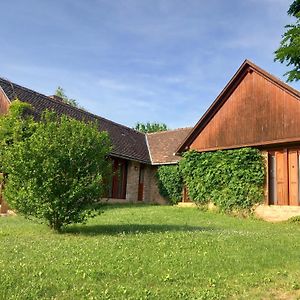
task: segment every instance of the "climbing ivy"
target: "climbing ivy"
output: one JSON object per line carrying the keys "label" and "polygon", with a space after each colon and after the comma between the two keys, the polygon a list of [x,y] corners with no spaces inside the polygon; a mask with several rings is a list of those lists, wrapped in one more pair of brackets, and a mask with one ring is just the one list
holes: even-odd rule
{"label": "climbing ivy", "polygon": [[178,165],[167,165],[165,166],[160,166],[157,171],[157,177],[159,190],[160,194],[164,197],[172,204],[176,204],[180,201],[181,201],[183,186],[183,182],[180,170]]}
{"label": "climbing ivy", "polygon": [[235,209],[249,209],[255,204],[263,201],[263,189],[265,174],[263,158],[259,150],[250,148],[242,148],[242,149],[200,153],[193,151],[186,152],[180,163],[180,171],[183,177],[189,192],[189,196],[191,200],[199,204],[205,204],[211,201],[223,211],[231,211]]}

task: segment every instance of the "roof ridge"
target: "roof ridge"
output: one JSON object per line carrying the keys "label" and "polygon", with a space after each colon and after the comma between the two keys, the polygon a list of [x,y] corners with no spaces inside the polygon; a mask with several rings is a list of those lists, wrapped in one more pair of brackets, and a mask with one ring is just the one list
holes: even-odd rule
{"label": "roof ridge", "polygon": [[46,95],[38,92],[29,88],[22,86],[8,79],[1,77],[0,76],[0,80],[8,82],[11,85],[16,86],[19,88],[43,97],[52,102],[60,104],[71,109],[79,111],[84,114],[91,116],[97,119],[106,121],[118,126],[125,128],[140,134],[142,135],[146,135],[145,134],[134,129],[124,125],[108,119],[101,116],[97,115],[78,107],[73,106],[64,102],[57,100]]}
{"label": "roof ridge", "polygon": [[160,131],[154,132],[146,133],[146,135],[152,135],[164,133],[171,132],[173,132],[187,129],[191,129],[194,127],[190,127],[188,126],[186,127],[182,127],[174,129]]}

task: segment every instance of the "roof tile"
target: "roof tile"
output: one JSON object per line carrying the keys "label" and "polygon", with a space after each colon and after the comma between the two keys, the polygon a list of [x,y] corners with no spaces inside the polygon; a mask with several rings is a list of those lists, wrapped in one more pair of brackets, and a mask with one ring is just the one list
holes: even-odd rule
{"label": "roof tile", "polygon": [[74,107],[57,100],[11,82],[5,79],[0,78],[0,85],[11,102],[17,98],[21,101],[31,104],[38,115],[47,109],[55,111],[59,115],[64,114],[76,119],[86,121],[96,121],[99,125],[99,130],[108,132],[112,141],[113,149],[111,155],[114,156],[135,160],[146,163],[150,163],[150,158],[145,135],[135,130],[130,128],[77,108]]}
{"label": "roof tile", "polygon": [[152,164],[164,164],[177,163],[181,157],[174,155],[178,147],[184,140],[193,128],[180,128],[173,130],[165,131],[147,134],[147,139],[151,156]]}

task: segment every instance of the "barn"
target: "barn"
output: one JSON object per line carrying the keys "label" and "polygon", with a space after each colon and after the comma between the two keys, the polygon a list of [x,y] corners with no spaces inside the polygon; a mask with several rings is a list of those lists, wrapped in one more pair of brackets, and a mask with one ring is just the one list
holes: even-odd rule
{"label": "barn", "polygon": [[[264,210],[270,209],[270,205],[280,207],[279,211],[300,212],[296,207],[300,207],[300,97],[300,93],[248,60],[246,60],[214,101],[177,150],[177,154],[181,154],[185,151],[194,150],[201,152],[248,147],[256,147],[265,155],[266,165],[265,198],[265,205]],[[273,211],[279,209],[272,207]]]}

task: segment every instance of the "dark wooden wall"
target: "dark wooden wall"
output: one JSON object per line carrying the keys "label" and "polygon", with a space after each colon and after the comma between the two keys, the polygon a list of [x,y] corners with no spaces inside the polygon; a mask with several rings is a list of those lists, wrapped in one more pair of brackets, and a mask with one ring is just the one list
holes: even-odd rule
{"label": "dark wooden wall", "polygon": [[6,113],[8,110],[9,106],[9,102],[1,88],[0,89],[0,114]]}
{"label": "dark wooden wall", "polygon": [[299,99],[272,81],[253,71],[254,72],[248,72],[219,110],[212,118],[192,143],[189,148],[202,151],[231,148],[247,146],[258,146],[258,145],[282,143],[291,141],[300,140],[300,103]]}

